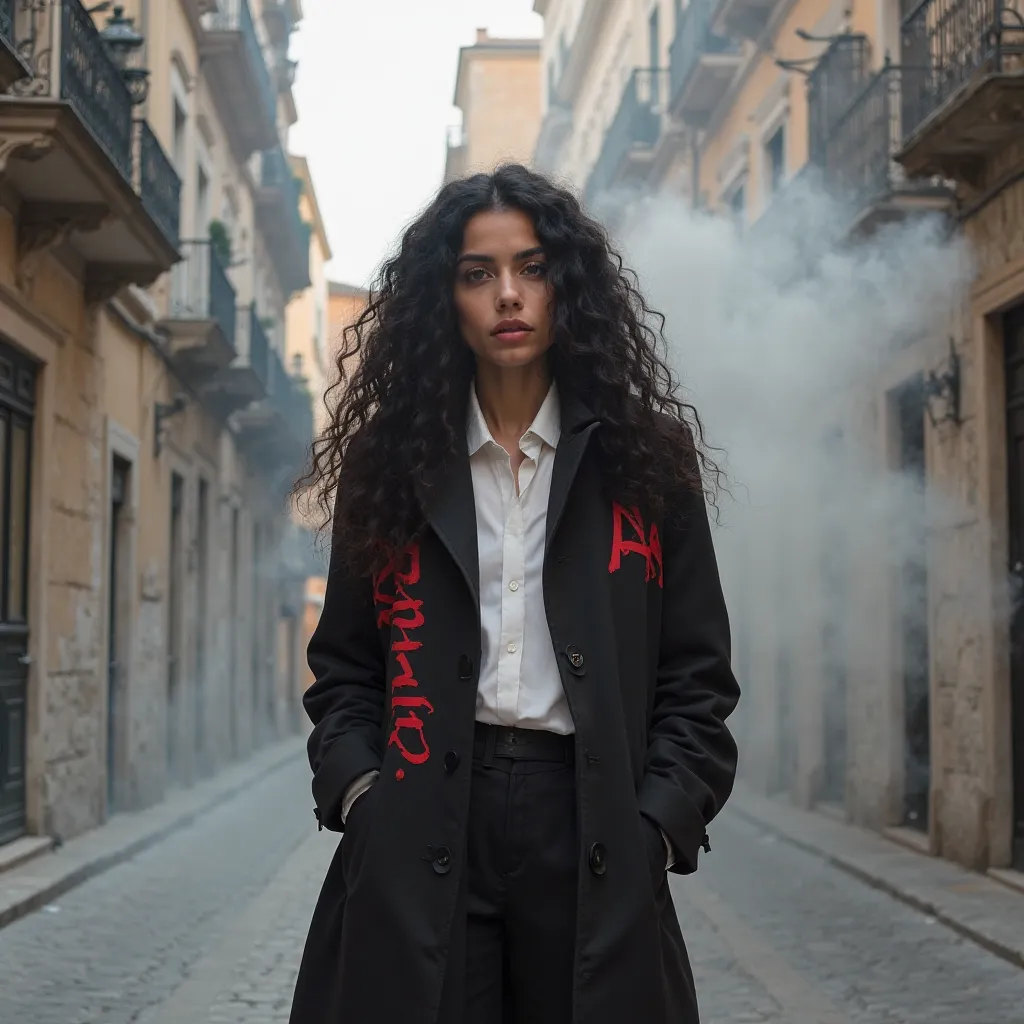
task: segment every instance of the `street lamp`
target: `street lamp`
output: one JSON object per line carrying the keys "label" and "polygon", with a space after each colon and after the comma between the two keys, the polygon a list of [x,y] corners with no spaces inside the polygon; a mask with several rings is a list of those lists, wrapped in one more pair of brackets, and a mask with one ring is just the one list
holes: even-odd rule
{"label": "street lamp", "polygon": [[134,19],[125,17],[123,5],[115,5],[105,27],[100,34],[129,92],[133,106],[137,106],[144,102],[148,94],[148,84],[149,70],[130,63],[143,46],[146,39],[134,29]]}

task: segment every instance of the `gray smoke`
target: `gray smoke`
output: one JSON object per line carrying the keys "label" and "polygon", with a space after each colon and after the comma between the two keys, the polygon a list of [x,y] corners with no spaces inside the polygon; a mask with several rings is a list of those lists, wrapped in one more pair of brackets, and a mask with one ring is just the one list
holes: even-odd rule
{"label": "gray smoke", "polygon": [[[737,668],[748,695],[741,721],[752,765],[774,764],[779,776],[765,782],[768,789],[787,784],[784,761],[795,756],[795,735],[806,729],[804,774],[819,778],[825,756],[818,724],[835,671],[845,672],[847,691],[885,672],[880,660],[893,622],[907,673],[927,676],[926,547],[930,529],[959,515],[956,496],[922,491],[923,451],[912,450],[924,437],[922,406],[910,404],[909,435],[900,443],[898,388],[915,380],[911,348],[926,352],[928,366],[940,366],[946,356],[958,300],[972,276],[970,254],[933,219],[887,227],[858,245],[847,241],[851,207],[807,186],[793,185],[784,206],[744,232],[727,219],[693,212],[680,202],[650,198],[634,209],[621,241],[652,305],[666,314],[669,358],[707,426],[709,442],[724,449],[730,492],[723,495],[716,541],[734,622]],[[778,715],[785,749],[767,747],[777,743]],[[824,747],[841,738],[825,732]],[[908,378],[899,379],[901,358]]]}

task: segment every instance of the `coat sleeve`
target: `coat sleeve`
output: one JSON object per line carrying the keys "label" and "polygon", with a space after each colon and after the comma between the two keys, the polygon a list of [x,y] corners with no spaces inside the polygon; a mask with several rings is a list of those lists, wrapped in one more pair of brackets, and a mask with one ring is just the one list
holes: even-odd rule
{"label": "coat sleeve", "polygon": [[639,794],[640,811],[655,821],[670,840],[676,856],[671,870],[682,875],[696,870],[699,849],[706,841],[706,827],[731,794],[736,771],[737,747],[725,721],[738,702],[739,688],[730,664],[730,628],[703,493],[692,493],[681,498],[684,508],[667,512],[662,545],[664,594],[656,684],[644,775]]}
{"label": "coat sleeve", "polygon": [[321,827],[343,832],[341,809],[348,786],[365,773],[378,770],[382,762],[386,671],[383,648],[376,623],[372,579],[354,576],[344,565],[335,546],[331,558],[324,604],[319,621],[308,646],[307,658],[315,679],[303,698],[304,707],[314,726],[308,741],[308,756],[313,773],[312,790]]}

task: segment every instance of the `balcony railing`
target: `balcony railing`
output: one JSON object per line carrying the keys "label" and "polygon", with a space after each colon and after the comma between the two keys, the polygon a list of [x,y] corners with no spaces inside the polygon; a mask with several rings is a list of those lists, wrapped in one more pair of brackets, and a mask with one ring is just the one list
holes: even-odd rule
{"label": "balcony railing", "polygon": [[181,180],[147,122],[138,119],[134,124],[135,187],[147,211],[163,232],[168,241],[177,249],[180,239],[180,206]]}
{"label": "balcony railing", "polygon": [[190,320],[212,320],[218,325],[226,341],[233,347],[236,342],[236,294],[219,255],[210,240],[191,240],[180,243],[183,260],[171,270],[171,315],[173,319]]}
{"label": "balcony railing", "polygon": [[892,191],[899,169],[890,158],[899,141],[899,117],[900,87],[899,68],[887,67],[872,78],[835,125],[824,142],[822,167],[825,185],[830,191],[855,199],[859,207]]}
{"label": "balcony railing", "polygon": [[1020,70],[1024,61],[1024,0],[923,0],[903,20],[901,32],[901,63],[904,69],[903,138],[909,138],[927,118],[970,80],[980,75]]}
{"label": "balcony railing", "polygon": [[282,200],[289,210],[294,210],[296,219],[299,220],[299,202],[300,190],[286,155],[280,146],[263,152],[261,159],[260,182],[262,188],[280,191]]}
{"label": "balcony railing", "polygon": [[246,309],[240,310],[241,315],[240,322],[245,335],[246,344],[238,347],[245,349],[248,365],[261,383],[265,392],[269,390],[271,380],[270,347],[266,333],[260,319],[255,302]]}
{"label": "balcony railing", "polygon": [[18,95],[48,96],[64,100],[72,108],[124,178],[130,181],[132,174],[132,107],[130,95],[91,18],[78,0],[60,0],[55,4],[37,5],[25,13],[24,31],[17,46],[30,71],[30,76],[16,83],[14,90]]}
{"label": "balcony railing", "polygon": [[670,87],[673,107],[696,70],[701,57],[707,54],[730,54],[739,52],[739,44],[734,40],[719,36],[711,31],[711,22],[716,0],[691,0],[690,4],[685,8],[679,21],[675,37],[670,47]]}
{"label": "balcony railing", "polygon": [[847,34],[835,38],[808,76],[807,87],[809,150],[810,161],[820,166],[824,163],[827,141],[835,125],[861,93],[867,82],[869,62],[869,42],[864,34]]}
{"label": "balcony railing", "polygon": [[0,0],[0,37],[12,43],[13,41],[14,4],[16,0]]}
{"label": "balcony railing", "polygon": [[272,400],[294,439],[305,448],[312,442],[313,430],[313,417],[310,395],[297,381],[288,375],[279,353],[272,349],[270,355],[271,376],[270,391]]}
{"label": "balcony railing", "polygon": [[240,33],[258,84],[259,100],[273,122],[277,120],[276,91],[272,82],[266,59],[255,28],[248,0],[219,0],[219,10],[209,15],[208,28],[213,31]]}
{"label": "balcony railing", "polygon": [[666,69],[636,69],[632,73],[623,92],[617,111],[606,134],[597,160],[586,184],[586,197],[590,201],[614,184],[625,159],[637,146],[653,147],[660,137],[662,109],[667,97],[668,76]]}

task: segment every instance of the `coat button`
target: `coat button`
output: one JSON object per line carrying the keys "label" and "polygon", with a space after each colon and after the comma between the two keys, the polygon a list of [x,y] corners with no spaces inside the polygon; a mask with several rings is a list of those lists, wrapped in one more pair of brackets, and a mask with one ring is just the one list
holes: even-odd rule
{"label": "coat button", "polygon": [[584,656],[575,645],[569,645],[566,649],[566,654],[570,663],[573,668],[578,670],[583,668],[584,664]]}
{"label": "coat button", "polygon": [[433,862],[433,870],[440,875],[447,874],[451,868],[451,855],[450,850],[443,846],[436,849]]}
{"label": "coat button", "polygon": [[473,663],[471,658],[467,654],[463,654],[459,657],[458,664],[458,678],[461,680],[468,680],[472,678],[473,668]]}
{"label": "coat button", "polygon": [[445,756],[444,761],[444,768],[446,773],[451,774],[455,772],[458,767],[460,760],[458,753],[454,751],[448,751]]}
{"label": "coat button", "polygon": [[601,843],[595,843],[590,847],[589,856],[589,865],[592,872],[596,875],[603,875],[606,871],[606,851],[605,846]]}

